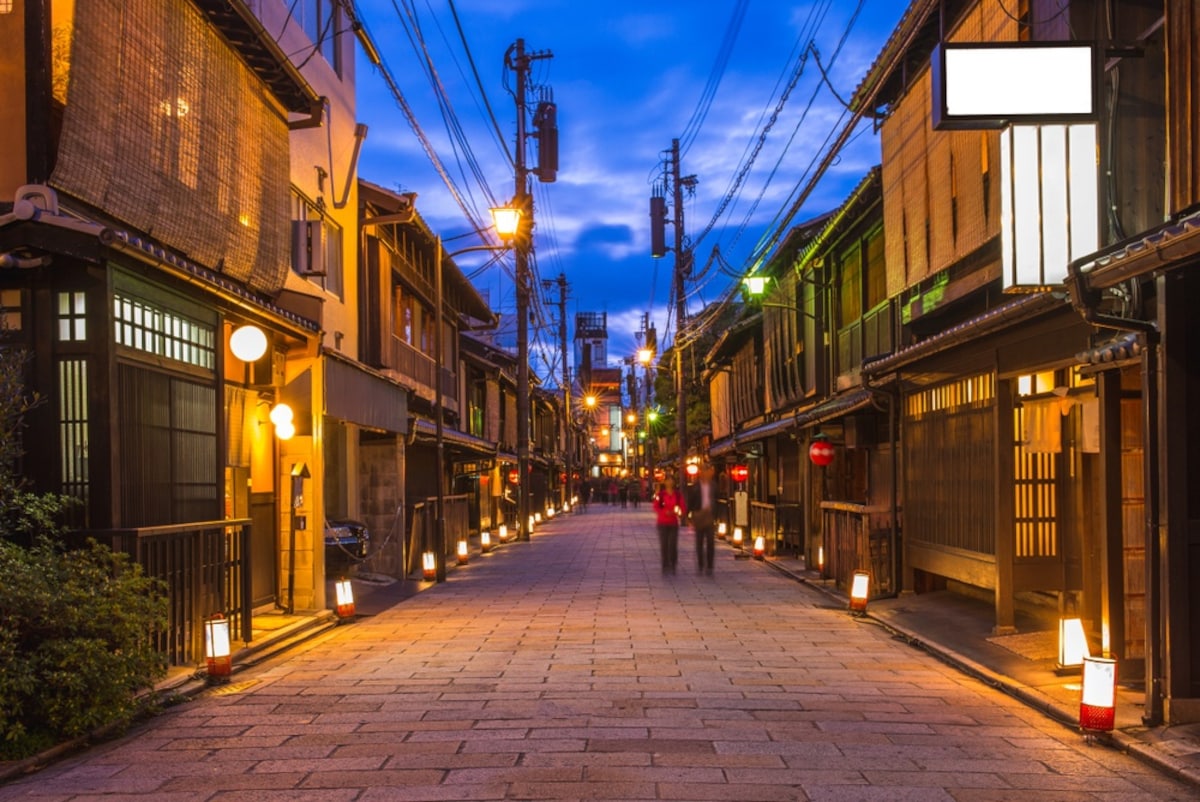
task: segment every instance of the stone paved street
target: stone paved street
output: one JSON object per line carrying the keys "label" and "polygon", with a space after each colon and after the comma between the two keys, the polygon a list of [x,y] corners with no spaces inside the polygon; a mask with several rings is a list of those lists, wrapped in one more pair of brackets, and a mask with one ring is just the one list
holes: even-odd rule
{"label": "stone paved street", "polygon": [[374,616],[360,618],[151,720],[121,739],[97,746],[1,787],[0,799],[286,800],[964,800],[1195,800],[1196,791],[1109,747],[1087,745],[1079,734],[891,636],[877,624],[853,618],[817,592],[719,544],[716,576],[697,576],[689,530],[682,532],[678,575],[662,577],[650,512],[592,506],[590,512],[556,520],[535,533],[533,542],[512,544],[450,572],[449,580]]}

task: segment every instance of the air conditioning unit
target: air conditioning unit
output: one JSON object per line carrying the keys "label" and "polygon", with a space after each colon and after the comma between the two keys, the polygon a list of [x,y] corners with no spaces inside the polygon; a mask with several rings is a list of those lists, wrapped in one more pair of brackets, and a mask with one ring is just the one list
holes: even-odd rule
{"label": "air conditioning unit", "polygon": [[326,276],[325,256],[326,248],[324,227],[322,221],[294,220],[292,224],[293,241],[292,245],[293,267],[299,275],[309,277]]}

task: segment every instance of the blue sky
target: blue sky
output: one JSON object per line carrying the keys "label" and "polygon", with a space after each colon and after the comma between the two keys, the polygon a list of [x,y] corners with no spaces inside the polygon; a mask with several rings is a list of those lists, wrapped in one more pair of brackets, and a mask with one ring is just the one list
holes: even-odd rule
{"label": "blue sky", "polygon": [[[559,168],[557,182],[535,186],[537,279],[567,278],[569,322],[577,311],[608,313],[610,362],[632,355],[644,312],[667,342],[675,325],[668,315],[673,256],[650,257],[648,200],[673,137],[684,140],[683,173],[697,176],[696,192],[684,203],[685,233],[692,240],[697,267],[705,265],[716,246],[733,271],[745,271],[763,236],[791,205],[789,198],[808,179],[827,142],[844,125],[842,99],[849,99],[909,3],[898,0],[827,0],[811,3],[776,0],[692,0],[599,3],[576,0],[456,0],[454,7],[496,124],[490,123],[447,0],[358,0],[359,12],[429,144],[438,154],[464,203],[485,218],[492,200],[505,201],[513,195],[513,173],[495,127],[511,151],[517,126],[511,74],[504,69],[504,53],[520,37],[529,51],[550,51],[554,57],[535,61],[532,82],[550,88],[558,108]],[[363,178],[393,189],[419,192],[417,208],[430,225],[457,247],[475,244],[470,224],[376,69],[361,59],[358,66],[359,119],[370,127],[359,168]],[[880,157],[878,139],[868,122],[823,178],[792,224],[836,207]],[[472,173],[454,147],[417,50],[411,12],[479,169]],[[494,264],[473,277],[483,296],[511,322],[514,302],[511,270]],[[720,297],[735,279],[715,267],[687,287],[690,311]],[[737,30],[715,93],[702,120],[696,116],[730,30]],[[548,305],[533,342],[554,345],[557,328]],[[482,264],[475,254],[458,259],[469,274]],[[740,186],[718,217],[716,212],[737,182]],[[798,74],[785,104],[781,96]],[[833,89],[821,81],[823,67]]]}

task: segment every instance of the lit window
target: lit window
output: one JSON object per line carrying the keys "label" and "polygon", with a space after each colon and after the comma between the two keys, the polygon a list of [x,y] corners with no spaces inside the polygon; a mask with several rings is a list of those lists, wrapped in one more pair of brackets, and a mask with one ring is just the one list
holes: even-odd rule
{"label": "lit window", "polygon": [[58,337],[60,342],[86,341],[86,309],[85,294],[81,292],[63,292],[58,294],[57,316],[58,320]]}
{"label": "lit window", "polygon": [[22,330],[22,291],[18,289],[2,289],[0,293],[0,330],[17,331]]}

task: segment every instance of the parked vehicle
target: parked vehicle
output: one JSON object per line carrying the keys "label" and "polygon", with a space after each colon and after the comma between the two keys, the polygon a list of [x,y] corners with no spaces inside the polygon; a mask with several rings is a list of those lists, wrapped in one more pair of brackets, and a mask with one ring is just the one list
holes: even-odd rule
{"label": "parked vehicle", "polygon": [[326,522],[324,533],[326,566],[346,567],[364,559],[369,552],[370,535],[367,527],[363,522],[352,520],[331,520]]}

